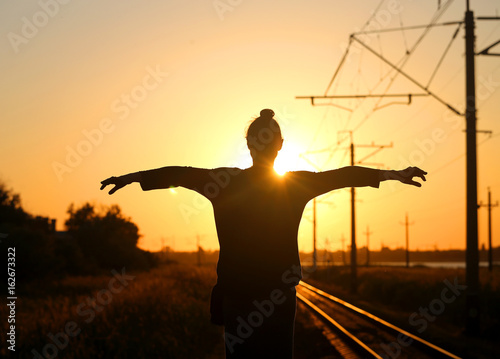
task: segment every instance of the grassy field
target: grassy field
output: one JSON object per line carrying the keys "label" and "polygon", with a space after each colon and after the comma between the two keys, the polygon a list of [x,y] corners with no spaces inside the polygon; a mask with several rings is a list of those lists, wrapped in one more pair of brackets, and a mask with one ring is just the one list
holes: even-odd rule
{"label": "grassy field", "polygon": [[[204,358],[222,339],[222,329],[209,323],[209,299],[211,288],[215,282],[215,268],[175,265],[157,269],[147,273],[132,274],[118,270],[119,275],[112,274],[95,277],[77,277],[51,283],[38,283],[18,288],[16,323],[17,338],[16,345],[16,358],[35,358],[32,349],[46,357],[75,358]],[[1,342],[6,344],[6,323],[2,323]],[[8,353],[6,346],[1,345],[0,357],[7,357]],[[1,306],[0,317],[7,318],[7,306]]]}
{"label": "grassy field", "polygon": [[[71,277],[59,281],[18,285],[17,291],[18,297],[16,309],[16,353],[11,353],[5,345],[0,346],[0,357],[30,358],[38,358],[37,353],[43,358],[67,358],[71,359],[100,358],[199,358],[218,359],[224,357],[224,346],[221,327],[212,325],[209,320],[209,302],[211,289],[217,279],[214,265],[200,267],[186,264],[172,264],[148,272],[132,273],[119,271],[99,276]],[[296,359],[316,358],[321,353],[330,350],[328,343],[321,335],[321,331],[311,325],[310,316],[303,307],[298,307],[296,334]],[[3,319],[8,317],[8,308],[4,304],[0,308],[0,317],[3,321],[0,339],[2,343],[6,343],[7,323]],[[311,342],[316,343],[311,351]]]}

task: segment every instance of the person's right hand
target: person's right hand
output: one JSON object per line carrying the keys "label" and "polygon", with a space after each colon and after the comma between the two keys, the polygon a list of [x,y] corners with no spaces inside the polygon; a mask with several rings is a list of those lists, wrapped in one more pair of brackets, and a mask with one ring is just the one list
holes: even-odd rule
{"label": "person's right hand", "polygon": [[125,176],[115,177],[114,176],[109,178],[102,181],[101,182],[101,186],[100,190],[103,190],[106,186],[110,185],[114,185],[114,186],[109,192],[110,195],[114,193],[118,190],[129,184],[130,183],[126,180]]}

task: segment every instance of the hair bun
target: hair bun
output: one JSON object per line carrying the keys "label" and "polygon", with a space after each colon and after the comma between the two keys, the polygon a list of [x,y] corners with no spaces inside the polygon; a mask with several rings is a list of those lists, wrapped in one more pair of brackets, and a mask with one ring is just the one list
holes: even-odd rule
{"label": "hair bun", "polygon": [[261,118],[265,118],[272,119],[273,118],[275,114],[273,110],[269,109],[264,109],[260,111],[260,116]]}

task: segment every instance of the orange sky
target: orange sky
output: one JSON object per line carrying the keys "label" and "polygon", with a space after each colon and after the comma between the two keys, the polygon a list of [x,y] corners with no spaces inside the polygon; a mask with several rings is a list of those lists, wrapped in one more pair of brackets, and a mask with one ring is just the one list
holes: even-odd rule
{"label": "orange sky", "polygon": [[[0,4],[0,26],[5,38],[0,46],[1,100],[0,179],[21,196],[26,211],[57,219],[61,231],[69,203],[117,204],[141,228],[141,247],[157,251],[163,243],[177,250],[195,250],[197,234],[204,249],[218,248],[210,203],[189,190],[142,192],[137,183],[111,196],[99,190],[99,181],[110,176],[169,165],[186,165],[209,168],[232,165],[246,167],[250,164],[244,141],[245,128],[263,107],[275,109],[286,142],[278,160],[285,169],[312,169],[300,155],[326,170],[350,164],[345,141],[337,132],[354,129],[355,144],[394,144],[367,160],[393,169],[416,164],[429,172],[428,181],[421,189],[383,182],[380,189],[358,189],[357,216],[358,246],[366,245],[365,227],[371,227],[370,248],[379,249],[382,244],[392,247],[404,245],[404,215],[410,213],[410,249],[465,248],[465,150],[464,121],[432,98],[414,98],[411,106],[395,105],[372,111],[377,100],[339,100],[335,103],[354,110],[350,112],[329,106],[312,107],[308,100],[295,100],[296,95],[322,95],[343,53],[349,34],[362,28],[380,2],[366,1],[192,1],[188,4],[180,1],[112,1],[93,3],[72,0],[62,5],[55,0],[10,2]],[[493,57],[477,57],[478,130],[493,130],[493,137],[478,133],[478,199],[485,203],[488,185],[495,199],[500,198],[498,104],[500,100],[500,59]],[[372,89],[389,68],[367,52],[355,47],[329,94],[382,93],[388,81]],[[342,189],[322,198],[318,208],[318,247],[341,248],[341,237],[350,238],[349,192]],[[464,111],[464,44],[462,28],[429,88],[457,108]],[[437,10],[437,1],[382,1],[369,27],[390,28],[428,23]],[[426,85],[454,30],[455,26],[432,29],[405,66],[406,71]],[[400,59],[422,33],[422,29],[368,36],[366,42],[393,61]],[[477,23],[477,51],[500,39],[500,22],[489,21]],[[306,209],[299,233],[300,249],[310,251],[312,242],[311,209]],[[470,1],[476,16],[496,15],[499,2]],[[463,19],[464,1],[454,1],[439,22]],[[414,85],[399,77],[387,92],[421,92]],[[487,210],[479,209],[480,245],[487,240]],[[493,245],[500,246],[500,210],[493,210]],[[369,154],[370,148],[356,148],[356,160]],[[188,218],[182,210],[187,207],[193,209]],[[334,151],[310,153],[330,147]]]}

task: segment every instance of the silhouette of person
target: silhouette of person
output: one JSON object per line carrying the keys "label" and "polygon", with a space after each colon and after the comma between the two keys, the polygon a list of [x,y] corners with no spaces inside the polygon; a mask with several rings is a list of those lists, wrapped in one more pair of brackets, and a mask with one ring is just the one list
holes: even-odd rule
{"label": "silhouette of person", "polygon": [[139,182],[143,190],[161,189],[181,186],[195,191],[209,199],[212,204],[220,248],[217,270],[217,283],[212,291],[211,304],[211,322],[224,325],[226,358],[292,358],[296,299],[295,287],[301,279],[297,234],[304,207],[314,197],[339,188],[369,186],[378,188],[381,181],[396,180],[418,187],[422,186],[412,178],[417,177],[425,181],[426,172],[416,167],[410,167],[401,171],[391,171],[352,166],[321,172],[297,171],[278,176],[272,167],[283,142],[280,128],[274,117],[274,111],[265,108],[248,128],[246,140],[254,163],[250,168],[244,169],[226,167],[211,169],[171,166],[109,178],[101,182],[101,190],[110,185],[114,185],[109,194],[133,182]]}

